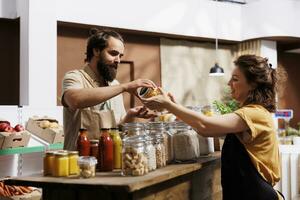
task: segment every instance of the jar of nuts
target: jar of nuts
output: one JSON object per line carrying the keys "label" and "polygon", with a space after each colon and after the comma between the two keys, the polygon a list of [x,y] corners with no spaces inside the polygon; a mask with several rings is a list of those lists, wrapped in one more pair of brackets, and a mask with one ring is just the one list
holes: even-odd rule
{"label": "jar of nuts", "polygon": [[166,133],[166,129],[164,123],[160,122],[149,122],[147,125],[147,131],[152,138],[154,138],[154,144],[156,151],[156,160],[157,168],[159,168],[165,166],[168,159],[168,148],[167,150],[168,144],[168,136]]}
{"label": "jar of nuts", "polygon": [[122,161],[122,175],[127,176],[127,175],[138,176],[144,175],[148,173],[148,161],[145,150],[145,136],[141,135],[137,135],[137,136],[128,137],[123,140]]}
{"label": "jar of nuts", "polygon": [[78,164],[80,169],[80,173],[81,177],[86,178],[90,178],[95,176],[95,170],[97,162],[97,159],[95,157],[91,156],[80,156],[78,160]]}
{"label": "jar of nuts", "polygon": [[145,138],[146,142],[145,140],[145,145],[146,153],[148,160],[148,170],[151,171],[155,170],[156,168],[156,149],[154,145],[154,138],[153,138],[148,135]]}

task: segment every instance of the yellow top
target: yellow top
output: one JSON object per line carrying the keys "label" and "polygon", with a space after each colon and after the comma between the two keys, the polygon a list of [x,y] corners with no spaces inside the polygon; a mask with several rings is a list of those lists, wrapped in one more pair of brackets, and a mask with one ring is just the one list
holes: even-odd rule
{"label": "yellow top", "polygon": [[278,141],[276,135],[276,131],[274,125],[273,119],[270,112],[263,107],[259,105],[247,105],[235,111],[247,124],[250,130],[237,135],[239,139],[244,145],[249,155],[254,166],[262,176],[263,178],[274,186],[280,179],[280,169],[279,146]]}

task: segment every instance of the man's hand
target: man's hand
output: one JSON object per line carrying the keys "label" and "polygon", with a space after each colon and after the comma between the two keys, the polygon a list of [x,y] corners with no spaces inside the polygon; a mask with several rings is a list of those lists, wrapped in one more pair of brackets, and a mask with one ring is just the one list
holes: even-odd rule
{"label": "man's hand", "polygon": [[156,88],[156,86],[154,82],[148,79],[139,79],[126,83],[122,84],[122,87],[123,85],[125,91],[129,93],[133,94],[137,96],[136,93],[137,88],[144,87],[152,88]]}
{"label": "man's hand", "polygon": [[149,113],[149,110],[144,106],[139,106],[129,109],[127,113],[128,117],[133,118],[135,117],[140,118],[142,118],[147,119],[152,118],[157,116],[154,114]]}

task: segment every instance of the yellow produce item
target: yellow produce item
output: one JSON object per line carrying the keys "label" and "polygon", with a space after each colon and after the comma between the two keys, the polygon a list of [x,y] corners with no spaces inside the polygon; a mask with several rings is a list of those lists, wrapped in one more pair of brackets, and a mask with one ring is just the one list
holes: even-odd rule
{"label": "yellow produce item", "polygon": [[68,176],[69,174],[69,162],[68,153],[63,152],[59,152],[54,154],[55,155],[54,160],[54,166],[53,175],[57,177],[61,177]]}
{"label": "yellow produce item", "polygon": [[78,151],[69,151],[68,154],[69,152],[68,156],[69,160],[69,175],[79,175],[79,171],[78,160],[79,156],[78,155]]}
{"label": "yellow produce item", "polygon": [[114,161],[113,163],[114,169],[121,169],[122,157],[122,142],[121,138],[117,129],[111,129],[110,132],[111,135],[113,140],[113,150],[114,154],[113,157]]}
{"label": "yellow produce item", "polygon": [[54,164],[54,153],[56,152],[52,151],[49,151],[45,153],[44,161],[43,165],[44,163],[44,175],[47,176],[47,175],[51,176],[53,174]]}
{"label": "yellow produce item", "polygon": [[203,113],[207,116],[213,116],[214,112],[213,114],[213,111],[209,110],[207,111],[206,111]]}

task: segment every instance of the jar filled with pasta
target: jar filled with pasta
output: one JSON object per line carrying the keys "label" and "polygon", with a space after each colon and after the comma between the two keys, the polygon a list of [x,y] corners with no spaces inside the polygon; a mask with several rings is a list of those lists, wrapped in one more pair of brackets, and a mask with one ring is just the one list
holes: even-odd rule
{"label": "jar filled with pasta", "polygon": [[151,122],[147,124],[147,132],[150,134],[148,135],[154,139],[154,145],[156,149],[156,163],[157,169],[166,165],[166,161],[168,158],[168,148],[167,150],[168,144],[168,136],[166,133],[166,131],[164,123],[160,122]]}
{"label": "jar filled with pasta", "polygon": [[122,163],[122,175],[127,176],[139,176],[147,174],[149,170],[148,169],[148,160],[146,155],[145,146],[145,137],[142,135],[138,135],[136,136],[128,137],[123,140]]}

